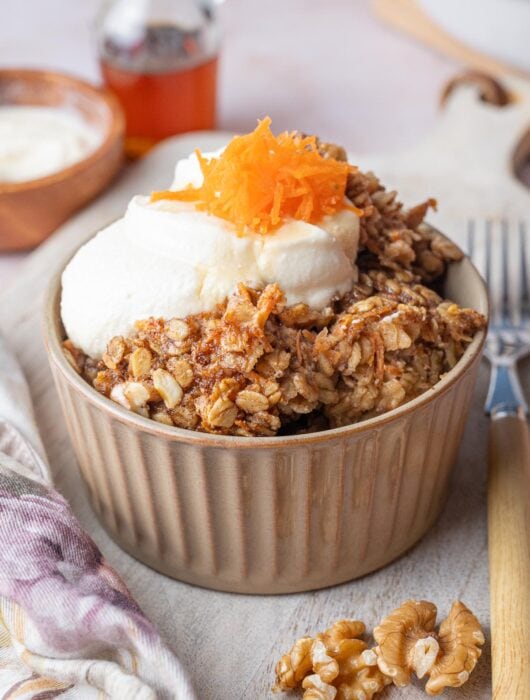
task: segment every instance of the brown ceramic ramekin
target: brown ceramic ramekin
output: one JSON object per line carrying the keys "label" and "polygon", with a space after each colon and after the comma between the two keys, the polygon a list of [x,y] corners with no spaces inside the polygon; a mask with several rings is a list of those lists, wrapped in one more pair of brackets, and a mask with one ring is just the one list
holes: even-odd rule
{"label": "brown ceramic ramekin", "polygon": [[[215,436],[162,425],[128,411],[102,396],[76,374],[64,357],[60,347],[64,336],[59,311],[61,269],[51,283],[46,300],[45,333],[50,362],[69,431],[94,510],[113,538],[129,553],[161,572],[180,580],[214,589],[247,593],[279,593],[303,591],[345,582],[383,566],[411,547],[438,517],[447,493],[451,471],[468,412],[485,335],[478,333],[459,362],[435,387],[409,403],[383,415],[346,427],[311,434],[266,438],[250,438]],[[467,258],[450,267],[445,287],[447,297],[487,314],[487,296],[481,278]]]}

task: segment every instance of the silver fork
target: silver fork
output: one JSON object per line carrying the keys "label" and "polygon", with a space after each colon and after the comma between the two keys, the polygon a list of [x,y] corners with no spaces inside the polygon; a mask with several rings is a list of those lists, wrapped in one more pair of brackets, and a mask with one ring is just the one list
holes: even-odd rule
{"label": "silver fork", "polygon": [[[488,525],[492,651],[492,679],[494,700],[530,700],[530,436],[527,421],[528,408],[518,376],[518,362],[530,352],[530,235],[526,226],[521,222],[511,231],[508,222],[487,222],[484,234],[476,232],[472,224],[469,229],[468,248],[470,256],[484,276],[490,296],[490,324],[485,352],[492,369],[485,409],[490,418],[488,504]],[[484,235],[480,247],[478,235]]]}

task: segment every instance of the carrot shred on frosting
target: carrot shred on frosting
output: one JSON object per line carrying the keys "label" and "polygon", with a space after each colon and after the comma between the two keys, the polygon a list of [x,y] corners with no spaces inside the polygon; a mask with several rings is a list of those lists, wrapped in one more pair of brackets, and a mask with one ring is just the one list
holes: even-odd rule
{"label": "carrot shred on frosting", "polygon": [[271,233],[287,219],[296,219],[315,224],[324,216],[346,208],[361,213],[345,199],[347,175],[356,169],[347,163],[324,157],[318,152],[316,136],[303,137],[296,133],[285,132],[275,136],[270,129],[271,119],[267,117],[258,122],[257,128],[249,134],[234,137],[219,157],[206,159],[197,148],[196,153],[204,179],[200,187],[190,186],[183,190],[153,192],[150,201],[169,200],[196,202],[196,208],[231,222],[236,226],[239,234],[249,229],[261,234]]}

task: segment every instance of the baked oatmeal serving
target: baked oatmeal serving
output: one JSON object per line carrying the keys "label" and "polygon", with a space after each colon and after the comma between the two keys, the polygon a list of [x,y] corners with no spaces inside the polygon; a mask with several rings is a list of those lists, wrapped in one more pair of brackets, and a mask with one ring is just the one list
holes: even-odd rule
{"label": "baked oatmeal serving", "polygon": [[461,307],[439,295],[446,267],[463,256],[458,248],[422,222],[434,199],[408,209],[372,175],[349,164],[342,148],[299,133],[272,134],[269,119],[262,120],[254,132],[234,138],[222,151],[211,154],[196,153],[178,163],[172,189],[132,200],[124,217],[102,231],[76,254],[63,273],[61,311],[67,337],[63,349],[70,363],[97,391],[130,410],[164,424],[211,433],[247,436],[266,436],[339,427],[388,411],[426,391],[454,366],[477,331],[485,326],[485,319],[479,312]]}

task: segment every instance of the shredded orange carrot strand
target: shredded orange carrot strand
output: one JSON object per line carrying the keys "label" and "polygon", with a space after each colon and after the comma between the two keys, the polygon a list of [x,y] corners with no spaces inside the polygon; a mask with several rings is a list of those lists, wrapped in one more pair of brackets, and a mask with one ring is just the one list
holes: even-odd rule
{"label": "shredded orange carrot strand", "polygon": [[347,163],[324,157],[319,154],[315,137],[306,137],[285,132],[276,136],[270,131],[271,119],[266,116],[252,133],[234,138],[218,158],[205,159],[198,149],[196,153],[204,179],[202,186],[197,188],[191,186],[184,190],[153,192],[150,201],[167,200],[195,202],[198,209],[232,222],[240,234],[249,228],[258,233],[267,235],[289,218],[315,223],[325,216],[346,208],[363,213],[345,201],[347,175],[355,169]]}

